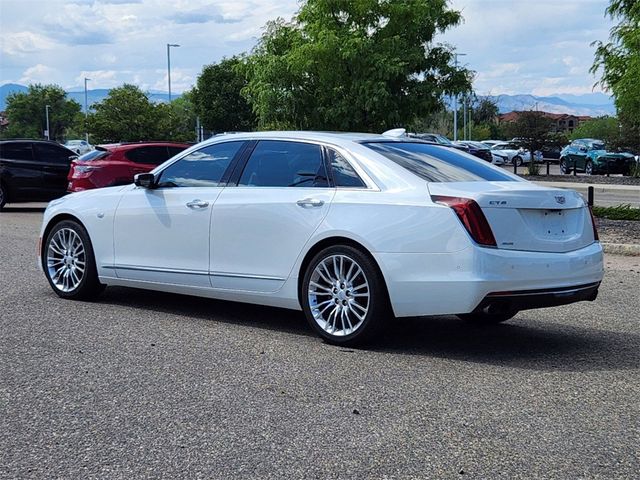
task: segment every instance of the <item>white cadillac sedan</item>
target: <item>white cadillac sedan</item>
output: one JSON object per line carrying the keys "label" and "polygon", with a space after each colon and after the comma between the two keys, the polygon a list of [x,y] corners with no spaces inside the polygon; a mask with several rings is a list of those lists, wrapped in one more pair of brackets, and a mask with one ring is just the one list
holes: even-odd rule
{"label": "white cadillac sedan", "polygon": [[304,132],[261,132],[218,136],[182,152],[150,172],[137,175],[135,184],[74,193],[50,203],[45,213],[40,238],[39,263],[54,292],[65,299],[95,298],[106,286],[118,285],[304,310],[308,322],[322,338],[334,344],[360,344],[396,317],[453,314],[471,322],[494,323],[505,321],[523,310],[595,299],[603,274],[603,253],[589,209],[578,193],[535,185],[463,152],[413,139],[376,135]]}

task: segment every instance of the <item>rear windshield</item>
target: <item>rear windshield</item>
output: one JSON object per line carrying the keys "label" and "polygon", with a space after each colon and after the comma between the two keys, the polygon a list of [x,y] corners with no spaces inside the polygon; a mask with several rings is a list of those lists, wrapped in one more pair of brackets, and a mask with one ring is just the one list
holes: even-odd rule
{"label": "rear windshield", "polygon": [[364,145],[389,159],[423,179],[432,182],[457,182],[480,181],[517,181],[514,177],[472,156],[451,148],[416,142],[366,142]]}
{"label": "rear windshield", "polygon": [[101,159],[109,155],[109,151],[100,149],[96,149],[84,154],[78,158],[78,161],[92,161]]}

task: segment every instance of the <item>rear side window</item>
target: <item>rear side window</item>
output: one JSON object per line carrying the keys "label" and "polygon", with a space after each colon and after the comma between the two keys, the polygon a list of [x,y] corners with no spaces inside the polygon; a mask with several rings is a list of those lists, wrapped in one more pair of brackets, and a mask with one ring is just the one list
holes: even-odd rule
{"label": "rear side window", "polygon": [[169,155],[169,159],[170,158],[185,150],[185,149],[189,147],[183,146],[185,147],[172,146],[168,146]]}
{"label": "rear side window", "polygon": [[421,143],[399,142],[368,142],[366,146],[379,153],[423,179],[432,182],[457,182],[480,181],[517,181],[512,177],[490,166],[484,161],[459,151],[445,147]]}
{"label": "rear side window", "polygon": [[6,159],[29,161],[33,161],[33,155],[32,146],[30,142],[13,142],[9,143],[4,143],[0,145],[0,157]]}
{"label": "rear side window", "polygon": [[86,153],[79,157],[78,161],[91,161],[100,160],[106,158],[111,152],[98,148]]}
{"label": "rear side window", "polygon": [[70,163],[70,156],[75,156],[75,153],[70,151],[65,148],[54,145],[41,143],[34,143],[35,151],[35,158],[40,161],[58,163]]}
{"label": "rear side window", "polygon": [[159,165],[165,162],[170,156],[166,146],[143,146],[125,151],[125,157],[129,160],[135,163],[154,165]]}
{"label": "rear side window", "polygon": [[239,180],[239,185],[244,186],[267,187],[328,187],[328,180],[320,146],[312,144],[298,142],[276,141],[259,141],[252,153]]}
{"label": "rear side window", "polygon": [[213,144],[192,152],[169,166],[162,171],[158,183],[158,187],[214,187],[219,186],[223,175],[244,143],[239,141]]}
{"label": "rear side window", "polygon": [[346,159],[333,149],[327,149],[329,160],[331,167],[334,183],[338,187],[367,187]]}

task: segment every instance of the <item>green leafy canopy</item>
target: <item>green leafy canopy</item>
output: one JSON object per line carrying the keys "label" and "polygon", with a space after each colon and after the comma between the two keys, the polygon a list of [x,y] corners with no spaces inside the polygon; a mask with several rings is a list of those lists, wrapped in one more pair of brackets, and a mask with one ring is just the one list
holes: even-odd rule
{"label": "green leafy canopy", "polygon": [[460,23],[461,13],[449,9],[447,0],[354,0],[347,2],[336,0],[307,0],[290,23],[280,19],[269,23],[257,47],[245,58],[241,68],[248,81],[243,93],[252,105],[262,128],[281,128],[378,131],[409,124],[413,119],[441,109],[442,95],[470,90],[471,72],[463,68],[456,69],[452,64],[453,52],[449,46],[433,44],[434,35]]}

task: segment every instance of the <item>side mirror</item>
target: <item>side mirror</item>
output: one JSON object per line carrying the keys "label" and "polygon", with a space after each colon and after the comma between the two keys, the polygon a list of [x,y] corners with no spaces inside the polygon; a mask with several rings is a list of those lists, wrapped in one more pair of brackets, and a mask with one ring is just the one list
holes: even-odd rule
{"label": "side mirror", "polygon": [[155,178],[154,174],[150,173],[142,173],[134,175],[134,181],[135,185],[143,188],[152,189],[156,186],[155,182]]}

